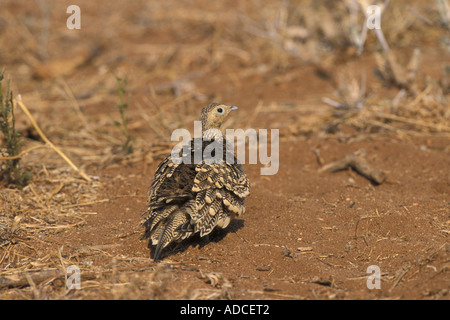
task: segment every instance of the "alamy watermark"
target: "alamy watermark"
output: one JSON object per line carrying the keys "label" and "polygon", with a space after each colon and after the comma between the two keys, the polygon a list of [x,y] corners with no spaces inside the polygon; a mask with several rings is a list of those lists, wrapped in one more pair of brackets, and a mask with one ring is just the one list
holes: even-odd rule
{"label": "alamy watermark", "polygon": [[66,270],[65,278],[66,282],[66,288],[70,290],[75,289],[81,289],[81,271],[79,267],[75,265],[70,265]]}
{"label": "alamy watermark", "polygon": [[67,28],[71,30],[76,29],[81,29],[81,10],[79,6],[75,5],[71,5],[67,7],[66,13],[71,14],[68,18],[67,17],[66,24]]}
{"label": "alamy watermark", "polygon": [[371,290],[374,289],[381,289],[381,272],[380,268],[376,265],[370,265],[365,272],[371,275],[367,278],[366,284],[367,288]]}
{"label": "alamy watermark", "polygon": [[[368,5],[366,11],[366,27],[369,29],[381,29],[381,17],[382,11],[379,5]],[[66,21],[67,28],[71,30],[76,29],[81,29],[81,8],[77,5],[71,5],[66,8],[66,13],[71,14]]]}
{"label": "alamy watermark", "polygon": [[379,5],[369,5],[367,8],[366,13],[366,17],[367,17],[366,21],[366,25],[368,29],[377,29],[377,30],[381,29],[381,17],[382,11]]}
{"label": "alamy watermark", "polygon": [[[193,146],[191,143],[192,137],[189,131],[185,129],[178,129],[174,130],[171,137],[171,141],[180,141],[172,150],[171,154],[172,162],[176,164],[200,164],[203,160],[207,163],[220,163],[235,164],[235,157],[234,150],[236,141],[236,159],[238,164],[245,164],[246,154],[246,149],[248,149],[249,164],[258,164],[258,159],[263,166],[260,170],[261,175],[273,175],[277,173],[279,168],[279,129],[270,129],[270,143],[267,129],[259,129],[258,132],[254,129],[226,129],[224,137],[222,132],[217,129],[210,129],[202,133],[202,121],[194,121],[194,135]],[[210,141],[207,146],[203,149],[203,141]],[[246,142],[248,138],[248,148],[246,148]],[[208,137],[215,137],[212,141]],[[270,145],[270,156],[268,151]],[[223,142],[225,138],[226,143]]]}

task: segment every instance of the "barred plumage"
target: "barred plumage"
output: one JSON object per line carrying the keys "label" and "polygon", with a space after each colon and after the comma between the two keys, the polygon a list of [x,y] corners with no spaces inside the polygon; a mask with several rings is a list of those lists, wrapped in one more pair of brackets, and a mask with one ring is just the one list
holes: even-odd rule
{"label": "barred plumage", "polygon": [[[174,241],[181,241],[198,232],[201,237],[208,235],[215,227],[226,228],[232,218],[245,212],[245,197],[249,195],[249,183],[242,166],[233,154],[228,158],[233,160],[227,162],[227,144],[224,136],[217,133],[223,121],[229,113],[238,108],[216,103],[212,103],[203,109],[201,116],[203,135],[201,141],[194,139],[190,141],[190,156],[191,164],[183,163],[178,164],[169,156],[161,162],[156,171],[150,190],[148,209],[143,213],[146,217],[143,223],[145,230],[143,238],[149,238],[149,245],[156,245],[154,260],[158,260],[161,250]],[[201,163],[194,164],[194,154],[197,147],[201,147],[201,154],[208,148],[213,151],[210,156],[217,160],[215,151],[220,150],[220,161],[212,161],[206,157],[202,157]]]}

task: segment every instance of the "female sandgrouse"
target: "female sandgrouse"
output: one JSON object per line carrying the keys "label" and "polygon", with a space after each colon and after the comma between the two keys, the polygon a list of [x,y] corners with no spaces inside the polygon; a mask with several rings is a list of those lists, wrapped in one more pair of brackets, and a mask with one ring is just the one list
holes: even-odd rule
{"label": "female sandgrouse", "polygon": [[185,239],[196,233],[202,237],[208,235],[215,227],[226,228],[233,217],[245,212],[245,197],[249,195],[249,183],[242,166],[234,155],[234,150],[228,150],[226,140],[220,128],[224,120],[231,111],[237,109],[237,107],[216,103],[212,103],[202,109],[201,115],[202,129],[202,138],[193,138],[187,147],[180,151],[179,155],[183,157],[184,161],[175,161],[171,155],[161,162],[156,171],[150,190],[148,209],[143,213],[146,217],[143,223],[145,228],[144,239],[149,239],[149,245],[156,245],[153,260],[157,261],[162,249],[171,243]]}

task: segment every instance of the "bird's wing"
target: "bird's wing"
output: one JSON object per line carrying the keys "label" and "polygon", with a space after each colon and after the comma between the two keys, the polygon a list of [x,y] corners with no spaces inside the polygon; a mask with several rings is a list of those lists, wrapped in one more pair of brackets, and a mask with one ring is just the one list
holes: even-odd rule
{"label": "bird's wing", "polygon": [[195,213],[190,222],[194,232],[200,232],[201,236],[209,234],[215,226],[225,228],[229,224],[231,217],[242,214],[245,210],[245,204],[244,199],[249,193],[249,185],[248,180],[245,174],[236,164],[218,163],[214,163],[210,164],[204,161],[197,165],[195,169],[197,173],[193,181],[192,191],[196,193],[195,202]]}
{"label": "bird's wing", "polygon": [[151,204],[152,197],[156,197],[156,196],[161,185],[165,182],[167,178],[171,178],[175,170],[175,169],[179,166],[172,161],[172,158],[170,155],[164,159],[159,165],[156,170],[153,180],[150,186],[150,190],[149,201]]}
{"label": "bird's wing", "polygon": [[[147,217],[144,223],[146,230],[143,238],[151,238],[153,244],[157,244],[157,252],[171,241],[184,238],[193,233],[199,232],[201,236],[207,235],[217,226],[223,228],[227,227],[232,217],[239,215],[245,211],[245,204],[244,199],[249,193],[249,183],[241,164],[233,157],[234,162],[228,163],[223,161],[216,163],[204,159],[197,164],[174,163],[170,155],[157,168],[151,187],[149,198],[149,207],[145,213]],[[209,142],[199,144],[203,151]],[[195,146],[191,150],[191,156],[194,157]]]}
{"label": "bird's wing", "polygon": [[191,191],[195,174],[195,166],[186,164],[176,164],[172,161],[172,157],[169,156],[161,162],[155,173],[153,181],[150,187],[150,191],[147,210],[142,214],[146,217],[144,223],[146,230],[144,238],[149,238],[152,233],[160,222],[167,218],[187,202],[194,199],[196,195]]}

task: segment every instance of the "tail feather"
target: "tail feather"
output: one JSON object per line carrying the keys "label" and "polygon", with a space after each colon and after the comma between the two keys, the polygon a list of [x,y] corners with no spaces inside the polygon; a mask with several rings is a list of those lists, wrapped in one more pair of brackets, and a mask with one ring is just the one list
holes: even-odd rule
{"label": "tail feather", "polygon": [[146,238],[150,238],[152,233],[157,227],[160,222],[169,217],[178,207],[177,205],[173,205],[167,207],[162,210],[161,210],[154,212],[149,208],[145,214],[149,212],[151,213],[149,215],[143,223],[143,225],[145,228],[145,232],[142,238],[144,239]]}
{"label": "tail feather", "polygon": [[154,255],[154,261],[157,261],[162,249],[164,248],[172,242],[182,238],[185,233],[179,229],[190,219],[187,214],[181,210],[177,210],[169,217],[168,217],[166,221],[162,221],[162,225],[158,227],[161,228],[160,233],[158,232],[154,235],[159,235]]}

